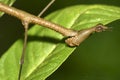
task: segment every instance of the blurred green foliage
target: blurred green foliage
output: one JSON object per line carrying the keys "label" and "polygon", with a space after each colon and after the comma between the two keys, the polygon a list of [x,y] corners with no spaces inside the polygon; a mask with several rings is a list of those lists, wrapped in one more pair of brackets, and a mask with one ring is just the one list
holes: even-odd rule
{"label": "blurred green foliage", "polygon": [[[50,76],[47,80],[120,80],[120,68],[119,70],[120,64],[120,48],[120,36],[119,38],[120,30],[119,26],[120,24],[120,19],[109,24],[107,25],[111,27],[112,27],[112,31],[110,31],[104,32],[99,34],[99,33],[93,35],[85,41],[79,46],[79,49],[76,49],[74,52],[67,60],[54,74]],[[23,36],[23,29],[20,21],[10,16],[6,15],[4,15],[0,20],[1,27],[0,32],[0,46],[1,44],[0,53],[1,55],[12,45],[14,41]],[[120,6],[120,1],[118,0],[88,0],[90,1],[82,0],[56,0],[56,1],[43,16],[43,17],[52,12],[59,9],[69,6],[80,4],[103,4],[107,5]],[[32,0],[20,0],[15,2],[14,6],[18,8],[37,15],[50,0],[37,0],[33,2]]]}

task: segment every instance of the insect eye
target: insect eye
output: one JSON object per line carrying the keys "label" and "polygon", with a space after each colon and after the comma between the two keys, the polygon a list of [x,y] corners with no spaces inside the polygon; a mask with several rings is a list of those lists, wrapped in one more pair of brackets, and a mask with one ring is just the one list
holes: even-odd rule
{"label": "insect eye", "polygon": [[97,32],[101,32],[106,30],[107,29],[109,28],[107,27],[102,24],[98,24],[95,30]]}
{"label": "insect eye", "polygon": [[98,26],[98,28],[97,26],[95,31],[98,32],[102,32],[103,30],[102,26]]}

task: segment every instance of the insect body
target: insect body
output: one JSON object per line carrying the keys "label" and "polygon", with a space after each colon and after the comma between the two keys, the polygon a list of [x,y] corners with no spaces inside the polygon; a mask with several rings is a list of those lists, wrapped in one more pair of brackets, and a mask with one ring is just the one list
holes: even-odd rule
{"label": "insect body", "polygon": [[[70,46],[76,46],[81,45],[79,44],[85,40],[85,39],[89,37],[89,35],[93,33],[94,32],[101,32],[109,28],[104,26],[105,25],[99,24],[91,28],[78,31],[73,31],[75,30],[65,28],[60,25],[54,23],[38,17],[33,15],[21,10],[11,7],[1,2],[0,3],[0,11],[6,12],[6,13],[16,17],[22,21],[25,29],[25,34],[24,41],[23,50],[20,62],[20,68],[18,78],[18,80],[20,80],[21,76],[22,66],[24,62],[24,57],[26,48],[27,38],[27,30],[29,26],[27,26],[31,23],[38,24],[43,26],[47,28],[49,28],[57,32],[58,32],[64,36],[69,37],[64,41]],[[47,7],[38,15],[41,16],[46,9]],[[52,0],[50,4],[55,1],[56,0]]]}
{"label": "insect body", "polygon": [[97,32],[101,32],[106,30],[107,29],[109,28],[107,27],[102,24],[99,24],[91,28],[78,31],[78,35],[77,33],[76,35],[69,38],[64,41],[70,46],[80,46],[78,45],[82,42],[92,34],[92,33]]}

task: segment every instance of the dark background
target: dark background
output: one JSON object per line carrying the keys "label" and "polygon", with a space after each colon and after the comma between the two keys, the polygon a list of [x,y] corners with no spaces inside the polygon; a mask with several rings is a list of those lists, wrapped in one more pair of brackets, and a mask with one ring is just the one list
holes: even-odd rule
{"label": "dark background", "polygon": [[[104,33],[98,33],[93,35],[81,44],[74,52],[57,71],[52,74],[47,80],[120,80],[120,35],[120,19],[109,24],[107,25],[111,27],[112,27],[112,31],[102,32]],[[0,19],[0,26],[1,24],[0,31],[0,53],[1,57],[2,55],[15,41],[21,37],[23,37],[24,30],[22,25],[20,21],[17,19],[13,17],[6,15],[5,15],[1,18]],[[66,7],[79,4],[79,5],[84,4],[101,4],[117,6],[119,7],[120,5],[120,1],[118,0],[56,0],[56,1],[46,12],[42,17],[44,17],[50,13],[56,10]],[[17,0],[14,4],[13,6],[17,8],[21,9],[33,14],[37,15],[47,4],[51,0]]]}

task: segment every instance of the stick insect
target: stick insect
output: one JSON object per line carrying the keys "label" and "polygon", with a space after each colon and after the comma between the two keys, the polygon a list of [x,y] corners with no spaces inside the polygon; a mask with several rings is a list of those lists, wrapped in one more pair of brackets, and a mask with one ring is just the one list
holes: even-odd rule
{"label": "stick insect", "polygon": [[0,4],[0,11],[2,11],[8,14],[16,17],[21,20],[25,30],[24,37],[24,43],[21,57],[20,62],[20,67],[19,71],[18,80],[20,80],[21,76],[22,67],[24,62],[24,58],[27,42],[27,35],[29,24],[32,23],[44,26],[45,27],[53,30],[61,34],[66,37],[68,38],[64,41],[69,45],[67,46],[78,46],[86,39],[94,32],[101,32],[106,30],[107,29],[109,28],[103,25],[104,24],[99,24],[95,26],[92,27],[92,28],[81,30],[78,31],[66,28],[60,25],[46,20],[42,18],[39,17],[51,6],[51,4],[56,0],[51,0],[51,1],[41,12],[38,16],[35,16],[26,12],[23,11],[9,6],[4,4],[1,1]]}

